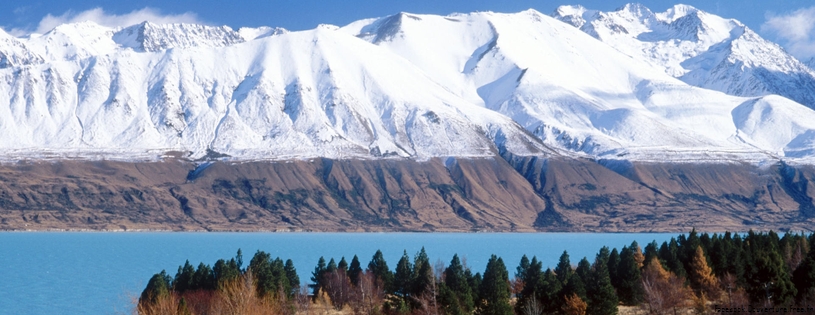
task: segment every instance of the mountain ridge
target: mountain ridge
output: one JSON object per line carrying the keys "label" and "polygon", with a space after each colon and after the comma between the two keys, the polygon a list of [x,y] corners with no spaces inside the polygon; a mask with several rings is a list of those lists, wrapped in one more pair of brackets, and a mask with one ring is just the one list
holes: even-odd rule
{"label": "mountain ridge", "polygon": [[[451,156],[490,157],[505,151],[517,155],[564,156],[648,160],[652,159],[714,161],[721,159],[751,162],[785,159],[807,163],[815,157],[807,148],[815,139],[815,117],[808,99],[815,88],[814,72],[735,20],[723,19],[682,4],[658,14],[641,5],[629,5],[609,14],[580,7],[560,7],[552,17],[533,10],[510,14],[487,12],[441,16],[405,13],[354,22],[342,27],[323,25],[308,31],[291,32],[270,28],[238,29],[187,24],[158,25],[147,22],[124,28],[109,28],[90,22],[62,25],[44,34],[19,39],[0,33],[0,105],[0,128],[6,136],[0,143],[8,161],[27,153],[29,157],[58,155],[137,157],[149,152],[184,151],[193,159],[219,156],[239,160],[331,158],[375,158],[391,155],[420,160]],[[660,43],[655,50],[674,40],[683,45],[693,44],[691,58],[672,60],[668,68],[655,66],[654,60],[639,57],[615,43]]]}

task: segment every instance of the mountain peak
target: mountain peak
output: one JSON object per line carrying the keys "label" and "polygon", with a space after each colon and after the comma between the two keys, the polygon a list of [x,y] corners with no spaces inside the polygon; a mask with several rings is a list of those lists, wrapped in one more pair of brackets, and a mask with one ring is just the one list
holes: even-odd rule
{"label": "mountain peak", "polygon": [[114,34],[113,39],[119,45],[141,51],[152,52],[176,48],[188,48],[201,46],[210,47],[222,47],[237,44],[245,41],[241,34],[226,26],[210,26],[195,24],[180,23],[172,24],[157,24],[146,21],[136,25],[122,29]]}
{"label": "mountain peak", "polygon": [[638,3],[628,3],[614,11],[620,11],[627,12],[638,18],[643,19],[651,18],[655,15],[649,8],[642,4]]}
{"label": "mountain peak", "polygon": [[701,11],[692,6],[683,4],[678,4],[668,9],[664,12],[657,15],[663,20],[669,23],[686,16],[696,14]]}

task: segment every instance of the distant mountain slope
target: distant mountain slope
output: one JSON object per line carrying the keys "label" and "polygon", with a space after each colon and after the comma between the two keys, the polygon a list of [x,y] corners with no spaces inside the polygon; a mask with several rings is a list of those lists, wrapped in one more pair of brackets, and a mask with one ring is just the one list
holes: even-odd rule
{"label": "distant mountain slope", "polygon": [[194,159],[230,156],[235,159],[379,158],[393,156],[421,160],[437,157],[491,157],[506,153],[522,156],[565,156],[657,161],[762,161],[783,158],[809,163],[815,160],[815,111],[806,107],[813,96],[812,71],[734,20],[726,20],[682,5],[656,15],[643,6],[630,5],[609,14],[576,7],[561,7],[553,18],[532,10],[511,14],[487,12],[441,16],[403,13],[351,23],[343,28],[324,24],[313,30],[294,32],[265,27],[238,29],[186,24],[159,25],[147,22],[125,28],[109,28],[88,22],[61,25],[45,34],[16,38],[0,32],[0,158],[7,160],[65,156],[129,158],[180,150]]}
{"label": "distant mountain slope", "polygon": [[552,14],[556,18],[572,25],[634,58],[644,61],[689,84],[738,96],[762,96],[772,94],[783,96],[815,109],[815,72],[783,50],[780,46],[766,40],[738,21],[719,17],[686,5],[677,5],[661,13],[655,13],[641,4],[629,4],[611,12],[604,12],[587,9],[581,6],[561,6]]}

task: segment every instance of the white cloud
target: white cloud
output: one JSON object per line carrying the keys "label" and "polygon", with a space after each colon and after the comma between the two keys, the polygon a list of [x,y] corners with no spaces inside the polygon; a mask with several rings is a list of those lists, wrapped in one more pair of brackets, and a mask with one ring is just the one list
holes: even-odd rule
{"label": "white cloud", "polygon": [[774,35],[781,40],[787,50],[797,57],[803,60],[810,58],[815,57],[815,6],[812,7],[799,9],[788,14],[778,15],[770,13],[766,14],[766,20],[761,27],[762,32],[766,32]]}
{"label": "white cloud", "polygon": [[129,13],[119,15],[107,13],[99,7],[81,12],[69,11],[57,16],[49,14],[42,18],[35,30],[25,29],[13,29],[8,32],[19,36],[32,33],[37,33],[41,34],[49,31],[55,27],[62,24],[91,21],[104,26],[113,27],[121,27],[134,25],[146,21],[148,21],[159,24],[174,23],[185,23],[208,24],[201,21],[195,13],[187,12],[180,14],[170,14],[164,15],[159,10],[147,7],[139,10],[135,10]]}

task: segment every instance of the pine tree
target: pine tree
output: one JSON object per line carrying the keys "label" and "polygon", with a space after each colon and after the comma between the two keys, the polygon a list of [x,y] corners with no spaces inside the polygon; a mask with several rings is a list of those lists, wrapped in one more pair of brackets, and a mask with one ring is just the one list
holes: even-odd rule
{"label": "pine tree", "polygon": [[[621,280],[618,274],[619,267],[620,263],[620,257],[619,253],[615,247],[609,255],[608,260],[607,267],[609,271],[609,275],[611,282],[612,286],[619,289]],[[627,250],[627,246],[622,249]]]}
{"label": "pine tree", "polygon": [[[798,296],[797,300],[802,301],[815,292],[815,257],[812,256],[813,251],[810,251],[810,255],[808,255],[793,273],[793,279]],[[811,303],[812,301],[807,301]]]}
{"label": "pine tree", "polygon": [[190,263],[188,259],[182,268],[180,265],[172,283],[172,287],[175,292],[181,293],[185,292],[193,287],[193,279],[195,272],[194,267]]}
{"label": "pine tree", "polygon": [[290,258],[285,262],[285,266],[284,268],[286,277],[288,281],[292,288],[290,294],[295,294],[298,289],[299,289],[300,285],[300,280],[293,262]]}
{"label": "pine tree", "polygon": [[587,300],[587,296],[584,282],[577,272],[571,273],[571,275],[565,286],[563,287],[562,294],[564,296],[566,296],[574,294],[581,298],[581,300],[585,301]]}
{"label": "pine tree", "polygon": [[445,305],[445,313],[458,315],[471,314],[474,308],[473,293],[468,281],[466,272],[457,255],[454,255],[449,265],[444,272],[444,288],[441,290],[445,296],[442,300],[442,305]]}
{"label": "pine tree", "polygon": [[192,278],[192,284],[189,290],[214,290],[216,286],[215,278],[211,266],[200,263],[197,268]]}
{"label": "pine tree", "polygon": [[171,279],[164,269],[161,272],[152,276],[146,287],[140,295],[139,304],[142,305],[152,304],[156,303],[158,299],[168,296],[171,288]]}
{"label": "pine tree", "polygon": [[412,297],[419,297],[430,288],[434,283],[435,279],[431,265],[429,261],[429,258],[423,246],[419,253],[418,252],[414,258],[413,271],[413,277],[410,290]]}
{"label": "pine tree", "polygon": [[345,273],[347,273],[348,268],[348,264],[344,257],[345,256],[343,256],[337,266],[337,268]]}
{"label": "pine tree", "polygon": [[326,271],[326,263],[325,258],[321,256],[318,261],[317,265],[312,273],[312,277],[310,279],[312,283],[310,286],[312,288],[312,292],[315,299],[319,296],[321,287],[322,287],[324,280],[323,276]]}
{"label": "pine tree", "polygon": [[329,260],[327,267],[326,268],[326,272],[329,273],[333,272],[338,270],[338,266],[333,257]]}
{"label": "pine tree", "polygon": [[517,268],[516,266],[515,278],[520,279],[526,279],[526,272],[529,267],[530,263],[529,258],[525,255],[523,255],[518,266]]}
{"label": "pine tree", "polygon": [[771,245],[765,248],[756,248],[750,250],[748,263],[744,274],[748,284],[747,290],[751,297],[751,300],[758,301],[766,301],[768,292],[774,305],[788,305],[797,293],[796,287],[794,286],[781,256]]}
{"label": "pine tree", "polygon": [[378,249],[369,263],[367,269],[371,271],[379,281],[381,281],[383,286],[388,292],[392,292],[393,275],[390,270],[384,258],[383,253]]}
{"label": "pine tree", "polygon": [[235,259],[230,259],[228,262],[223,259],[219,259],[215,264],[213,268],[213,272],[216,286],[220,288],[223,284],[227,282],[237,278],[241,275],[241,271]]}
{"label": "pine tree", "polygon": [[568,253],[564,250],[555,269],[555,272],[559,281],[560,281],[563,286],[567,285],[567,283],[573,272],[571,265],[570,259]]}
{"label": "pine tree", "polygon": [[641,252],[638,257],[639,251],[636,242],[630,247],[624,247],[620,255],[620,262],[617,273],[619,283],[617,288],[617,292],[621,301],[627,305],[638,305],[642,300],[642,289],[639,257],[642,257]]}
{"label": "pine tree", "polygon": [[586,287],[588,302],[588,314],[597,315],[617,315],[617,309],[618,299],[610,279],[608,268],[609,251],[607,247],[603,247],[597,255],[590,275],[590,281],[587,280]]}
{"label": "pine tree", "polygon": [[392,293],[400,297],[406,302],[409,294],[411,291],[411,286],[413,282],[413,268],[408,255],[406,251],[404,251],[403,255],[398,262],[394,276],[393,289]]}
{"label": "pine tree", "polygon": [[527,259],[525,263],[524,260],[525,256],[522,258],[520,267],[525,265],[526,269],[521,272],[522,276],[521,280],[524,284],[522,289],[517,295],[518,302],[516,304],[516,310],[520,313],[522,308],[526,306],[530,300],[538,298],[536,293],[539,288],[539,283],[543,276],[542,263],[538,261],[534,255],[530,263]]}
{"label": "pine tree", "polygon": [[509,285],[508,272],[502,259],[497,257],[496,255],[492,255],[487,265],[480,288],[478,307],[475,314],[482,315],[512,315],[513,313],[510,303],[510,289]]}
{"label": "pine tree", "polygon": [[652,258],[658,258],[659,245],[658,245],[656,241],[652,241],[652,242],[645,246],[644,262],[643,267],[644,267],[654,259]]}
{"label": "pine tree", "polygon": [[536,299],[542,303],[544,310],[547,314],[554,313],[558,311],[563,300],[561,296],[562,287],[561,282],[552,270],[547,268],[543,275],[542,279],[538,283],[538,287],[536,291]]}
{"label": "pine tree", "polygon": [[358,286],[359,282],[361,276],[363,271],[361,267],[361,264],[356,254],[354,256],[348,270],[348,276],[351,282],[354,286]]}

